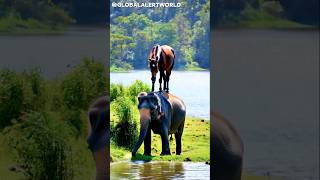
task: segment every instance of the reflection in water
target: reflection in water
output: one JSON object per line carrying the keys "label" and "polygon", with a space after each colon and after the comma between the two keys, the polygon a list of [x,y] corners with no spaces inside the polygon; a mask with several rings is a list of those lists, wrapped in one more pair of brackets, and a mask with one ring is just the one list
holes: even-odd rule
{"label": "reflection in water", "polygon": [[210,166],[203,163],[178,162],[150,162],[137,161],[133,162],[120,162],[111,164],[111,179],[205,179],[210,179]]}

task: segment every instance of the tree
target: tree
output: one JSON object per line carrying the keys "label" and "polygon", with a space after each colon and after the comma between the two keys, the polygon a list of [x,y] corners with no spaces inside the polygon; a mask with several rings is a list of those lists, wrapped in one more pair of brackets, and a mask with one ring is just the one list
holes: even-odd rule
{"label": "tree", "polygon": [[195,23],[193,27],[193,47],[195,47],[195,53],[194,57],[195,61],[199,64],[200,67],[204,68],[208,68],[210,60],[209,59],[209,51],[210,43],[209,45],[210,33],[210,13],[209,15],[210,7],[210,1],[207,1],[207,3],[203,5],[201,9],[196,15],[199,19]]}

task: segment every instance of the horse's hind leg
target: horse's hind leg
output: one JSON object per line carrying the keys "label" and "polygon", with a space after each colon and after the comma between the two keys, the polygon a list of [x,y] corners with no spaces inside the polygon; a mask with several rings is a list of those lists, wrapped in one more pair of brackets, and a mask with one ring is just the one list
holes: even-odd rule
{"label": "horse's hind leg", "polygon": [[170,71],[166,71],[165,79],[166,91],[167,92],[169,92],[169,83],[171,72],[172,71],[168,72]]}
{"label": "horse's hind leg", "polygon": [[164,73],[163,76],[164,85],[163,89],[166,90],[167,86],[166,75]]}

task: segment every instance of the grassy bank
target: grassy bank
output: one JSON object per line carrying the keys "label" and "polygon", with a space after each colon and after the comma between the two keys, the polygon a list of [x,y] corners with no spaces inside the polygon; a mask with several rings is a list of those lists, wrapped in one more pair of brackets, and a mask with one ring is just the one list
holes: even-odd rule
{"label": "grassy bank", "polygon": [[31,19],[27,19],[25,20],[15,16],[7,16],[3,17],[0,17],[0,33],[3,34],[59,34],[64,32],[66,28],[66,26],[62,24],[58,24],[60,23],[54,25],[38,21],[39,20]]}
{"label": "grassy bank", "polygon": [[131,157],[131,153],[130,150],[116,146],[115,144],[111,144],[111,149],[110,151],[113,161],[131,160],[143,160],[150,161],[148,160],[161,161],[187,161],[202,162],[206,162],[210,160],[210,126],[209,121],[201,120],[202,119],[188,117],[186,120],[182,140],[182,155],[175,155],[175,146],[176,148],[175,142],[174,135],[172,136],[173,140],[170,141],[170,147],[172,155],[170,156],[160,156],[161,150],[161,139],[159,135],[152,133],[152,153],[151,151],[152,156],[143,156],[143,144],[139,149],[137,154],[135,157]]}
{"label": "grassy bank", "polygon": [[273,16],[263,11],[259,11],[251,8],[247,8],[243,13],[243,19],[240,20],[238,24],[234,25],[237,27],[244,28],[265,29],[296,29],[307,28],[310,26],[305,25],[279,17]]}
{"label": "grassy bank", "polygon": [[14,160],[14,158],[10,148],[8,147],[3,134],[1,132],[0,134],[0,142],[1,146],[0,151],[0,176],[8,180],[18,179],[22,179],[24,177],[22,173],[18,173],[13,171],[8,170],[16,164]]}

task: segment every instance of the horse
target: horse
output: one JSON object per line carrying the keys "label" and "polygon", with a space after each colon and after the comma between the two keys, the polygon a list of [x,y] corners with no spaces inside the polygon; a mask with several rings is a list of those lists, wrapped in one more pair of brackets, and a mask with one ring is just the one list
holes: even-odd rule
{"label": "horse", "polygon": [[169,81],[172,69],[173,69],[175,56],[174,49],[171,47],[167,45],[154,45],[149,54],[148,64],[151,71],[152,91],[154,91],[154,84],[156,80],[156,75],[158,71],[160,72],[160,76],[159,81],[160,84],[159,91],[162,91],[162,80],[164,81],[164,85],[163,89],[167,92],[169,92]]}

